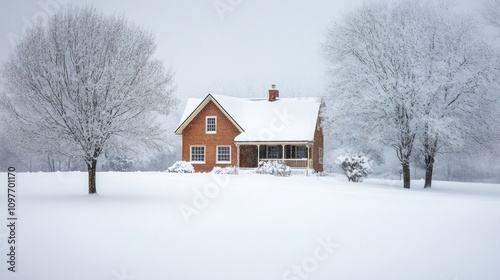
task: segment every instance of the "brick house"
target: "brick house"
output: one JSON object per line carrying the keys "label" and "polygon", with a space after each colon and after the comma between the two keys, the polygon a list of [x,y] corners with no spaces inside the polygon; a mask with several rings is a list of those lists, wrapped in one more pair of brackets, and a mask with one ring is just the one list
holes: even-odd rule
{"label": "brick house", "polygon": [[216,166],[224,167],[229,166],[236,166],[242,168],[256,168],[261,160],[279,160],[283,161],[292,168],[311,168],[318,172],[323,170],[323,134],[321,125],[320,112],[323,102],[318,98],[280,98],[278,90],[273,85],[269,92],[269,97],[259,99],[241,98],[219,95],[209,94],[203,99],[189,99],[175,133],[182,136],[182,160],[191,163],[197,172],[209,172]]}

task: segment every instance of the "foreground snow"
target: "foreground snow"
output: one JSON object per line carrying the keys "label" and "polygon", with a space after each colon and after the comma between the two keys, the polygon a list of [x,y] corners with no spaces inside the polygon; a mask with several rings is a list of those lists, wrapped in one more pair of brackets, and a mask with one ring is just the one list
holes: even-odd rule
{"label": "foreground snow", "polygon": [[[131,279],[142,280],[161,279],[335,279],[500,279],[500,185],[436,182],[431,190],[416,189],[403,190],[400,182],[370,179],[358,184],[348,183],[344,177],[321,177],[296,175],[286,178],[253,174],[228,175],[149,173],[98,173],[98,196],[86,196],[86,173],[18,173],[17,177],[18,245],[16,273],[7,271],[8,264],[3,260],[0,266],[0,279],[73,279],[114,280]],[[7,227],[0,227],[0,252],[5,260],[7,252]],[[7,223],[6,190],[1,192],[0,199],[0,221]],[[424,185],[420,180],[412,185]],[[5,183],[7,175],[2,173]]]}

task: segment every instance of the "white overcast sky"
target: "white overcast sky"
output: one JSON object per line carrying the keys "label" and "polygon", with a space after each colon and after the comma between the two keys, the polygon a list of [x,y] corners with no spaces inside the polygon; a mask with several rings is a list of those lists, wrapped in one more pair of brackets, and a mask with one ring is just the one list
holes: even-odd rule
{"label": "white overcast sky", "polygon": [[[150,30],[156,34],[157,49],[156,56],[175,72],[176,95],[183,100],[189,97],[201,97],[211,93],[245,96],[265,96],[271,84],[276,84],[282,96],[323,96],[325,66],[320,54],[320,46],[329,23],[336,19],[342,14],[360,5],[362,1],[355,0],[305,1],[283,0],[277,1],[255,0],[169,0],[165,1],[115,0],[0,0],[0,60],[4,62],[13,48],[9,36],[22,34],[23,30],[38,18],[42,18],[67,3],[90,4],[107,14],[123,15],[138,25]],[[458,0],[457,6],[469,10],[479,7],[478,1]],[[221,14],[214,7],[214,3],[221,5],[233,5],[231,10]]]}

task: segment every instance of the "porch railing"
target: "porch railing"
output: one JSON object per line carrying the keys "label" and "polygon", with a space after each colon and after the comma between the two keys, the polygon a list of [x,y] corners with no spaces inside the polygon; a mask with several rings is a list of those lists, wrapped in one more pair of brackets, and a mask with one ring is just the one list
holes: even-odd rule
{"label": "porch railing", "polygon": [[284,161],[286,165],[290,167],[291,168],[307,168],[308,160],[309,162],[309,167],[312,168],[312,160],[302,159],[285,159]]}

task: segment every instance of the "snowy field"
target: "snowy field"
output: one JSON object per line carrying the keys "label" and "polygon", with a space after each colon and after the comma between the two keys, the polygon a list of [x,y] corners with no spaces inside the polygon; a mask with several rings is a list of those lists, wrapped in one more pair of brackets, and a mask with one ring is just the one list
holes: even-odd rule
{"label": "snowy field", "polygon": [[226,175],[147,173],[99,173],[97,179],[99,196],[87,196],[86,173],[17,173],[16,273],[8,272],[7,253],[7,173],[0,173],[5,186],[0,196],[0,250],[1,254],[0,279],[60,279],[111,280],[191,279],[195,280],[286,279],[424,279],[429,280],[500,279],[500,185],[436,182],[431,190],[422,190],[423,181],[413,181],[414,190],[401,189],[401,182],[371,179],[359,184],[348,183],[342,175],[323,177],[296,175],[286,178],[254,174]]}

